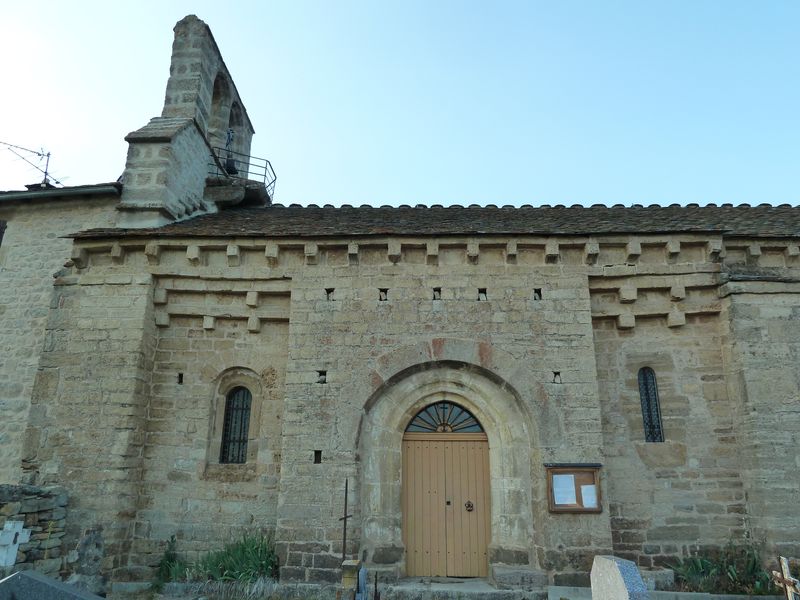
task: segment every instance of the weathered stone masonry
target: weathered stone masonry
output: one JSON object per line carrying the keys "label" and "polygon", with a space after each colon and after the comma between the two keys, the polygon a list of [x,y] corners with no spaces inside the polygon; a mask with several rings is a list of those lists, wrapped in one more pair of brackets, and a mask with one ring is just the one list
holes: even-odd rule
{"label": "weathered stone masonry", "polygon": [[[650,568],[739,538],[765,542],[768,553],[799,554],[795,501],[800,480],[800,331],[800,209],[788,207],[398,207],[273,206],[265,185],[208,172],[212,146],[220,145],[228,128],[236,130],[236,150],[248,153],[253,129],[209,29],[191,15],[177,24],[164,113],[127,137],[130,147],[122,184],[0,193],[0,220],[8,223],[0,250],[0,482],[63,486],[69,496],[59,558],[75,547],[87,528],[101,564],[87,575],[95,581],[149,579],[171,535],[189,559],[247,531],[274,534],[284,580],[332,582],[341,576],[343,487],[349,479],[351,518],[346,551],[389,580],[406,574],[401,481],[403,431],[419,409],[444,399],[468,409],[483,426],[489,445],[489,577],[529,582],[585,583],[593,556],[612,552]],[[550,513],[545,463],[600,463],[601,513]],[[245,463],[221,464],[226,396],[238,387],[248,388],[251,400]],[[637,376],[644,366],[656,373],[664,442],[645,442]],[[80,569],[73,560],[49,565],[66,576]]]}
{"label": "weathered stone masonry", "polygon": [[[770,521],[791,526],[744,493],[752,467],[734,449],[752,442],[753,430],[741,426],[738,406],[727,390],[723,286],[736,264],[717,259],[714,242],[684,239],[682,246],[697,264],[667,259],[668,239],[639,239],[663,250],[663,258],[601,267],[582,240],[561,240],[557,257],[546,259],[547,238],[500,240],[452,239],[434,255],[427,239],[319,240],[310,242],[228,239],[81,241],[85,263],[67,282],[91,290],[90,283],[136,288],[130,270],[148,272],[146,302],[150,305],[153,363],[146,417],[140,424],[141,458],[129,463],[144,482],[119,547],[133,550],[125,574],[157,561],[164,540],[175,532],[189,553],[233,531],[262,526],[276,531],[285,578],[333,581],[341,548],[341,482],[349,476],[357,503],[349,551],[388,571],[401,574],[403,561],[399,506],[396,443],[409,417],[432,396],[414,395],[416,389],[448,390],[496,429],[497,487],[493,489],[491,561],[548,571],[564,582],[572,571],[586,572],[592,555],[612,549],[646,566],[663,564],[702,545],[722,545],[733,536],[758,535],[777,545],[786,541]],[[218,441],[220,382],[235,376],[255,390],[259,413],[252,465],[219,465],[212,449]],[[600,515],[554,515],[547,513],[542,463],[602,461],[607,512]],[[666,439],[662,445],[642,442],[636,372],[644,364],[657,371]],[[39,464],[40,473],[59,473],[50,459]],[[314,450],[322,450],[323,464],[312,464]],[[608,253],[619,250],[619,239],[610,239]],[[599,242],[598,255],[603,263],[606,244]],[[320,370],[327,371],[326,384],[317,382]],[[432,288],[441,288],[441,299],[433,301]],[[478,289],[486,289],[487,300],[478,301]],[[526,456],[526,468],[512,464]]]}

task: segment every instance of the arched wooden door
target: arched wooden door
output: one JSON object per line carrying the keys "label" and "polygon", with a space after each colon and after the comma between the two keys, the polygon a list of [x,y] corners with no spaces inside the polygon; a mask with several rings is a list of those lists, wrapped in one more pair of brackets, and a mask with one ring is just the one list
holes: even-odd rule
{"label": "arched wooden door", "polygon": [[406,550],[406,568],[408,576],[486,577],[488,573],[488,547],[490,536],[490,510],[488,440],[480,424],[468,411],[451,402],[437,402],[420,411],[410,423],[403,437],[402,493],[403,537]]}

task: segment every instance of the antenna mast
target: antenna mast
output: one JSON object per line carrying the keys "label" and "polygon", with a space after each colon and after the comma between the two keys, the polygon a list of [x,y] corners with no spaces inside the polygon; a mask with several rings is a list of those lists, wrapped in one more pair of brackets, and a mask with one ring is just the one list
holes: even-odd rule
{"label": "antenna mast", "polygon": [[[49,151],[45,153],[44,148],[40,151],[33,150],[16,145],[1,141],[0,144],[6,146],[8,150],[45,175],[41,185],[45,187],[51,185],[51,181],[56,184],[63,186],[63,184],[49,174],[49,163],[51,154]],[[44,170],[29,160],[18,152],[15,150],[19,150],[45,159],[45,168]]]}

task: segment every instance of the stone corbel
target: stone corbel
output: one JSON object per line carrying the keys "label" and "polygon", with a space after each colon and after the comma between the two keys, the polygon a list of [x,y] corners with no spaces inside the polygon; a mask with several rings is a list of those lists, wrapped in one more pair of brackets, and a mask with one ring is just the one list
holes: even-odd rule
{"label": "stone corbel", "polygon": [[273,267],[277,266],[278,262],[279,249],[277,244],[271,242],[266,244],[264,254],[265,257],[269,266]]}
{"label": "stone corbel", "polygon": [[591,241],[586,243],[584,247],[585,259],[585,264],[592,265],[596,264],[598,257],[600,248],[598,242]]}
{"label": "stone corbel", "polygon": [[426,257],[428,265],[434,265],[438,264],[439,246],[438,242],[434,241],[428,241],[426,248]]}
{"label": "stone corbel", "polygon": [[558,262],[559,256],[559,241],[551,239],[546,242],[545,247],[545,259],[547,263],[554,263]]}
{"label": "stone corbel", "polygon": [[642,254],[641,245],[639,241],[630,241],[626,246],[627,263],[636,262]]}
{"label": "stone corbel", "polygon": [[160,256],[161,248],[158,242],[148,242],[145,247],[145,251],[144,252],[149,265],[158,265],[160,261]]}
{"label": "stone corbel", "polygon": [[238,245],[234,244],[229,244],[226,249],[227,263],[229,267],[236,267],[240,266],[241,262],[240,249]]}
{"label": "stone corbel", "polygon": [[188,245],[186,251],[186,258],[191,265],[196,266],[201,263],[201,251],[199,245]]}
{"label": "stone corbel", "polygon": [[313,242],[305,243],[304,250],[305,261],[307,265],[313,265],[317,264],[318,256],[319,249],[317,244]]}
{"label": "stone corbel", "polygon": [[470,240],[467,244],[467,255],[468,261],[472,264],[477,264],[479,256],[479,243],[475,240]]}
{"label": "stone corbel", "polygon": [[400,241],[396,240],[389,240],[388,243],[387,253],[388,259],[391,263],[395,264],[399,262],[401,258],[401,254],[402,250]]}

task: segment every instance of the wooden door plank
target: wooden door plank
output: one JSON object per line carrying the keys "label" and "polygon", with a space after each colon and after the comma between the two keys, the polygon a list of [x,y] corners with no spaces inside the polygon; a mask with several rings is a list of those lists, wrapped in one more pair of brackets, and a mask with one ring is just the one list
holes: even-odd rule
{"label": "wooden door plank", "polygon": [[488,444],[482,443],[478,445],[478,450],[476,459],[477,467],[477,491],[480,504],[480,513],[478,521],[478,535],[477,550],[478,568],[479,576],[484,577],[488,575],[488,555],[489,529],[491,514],[489,486],[488,455]]}

